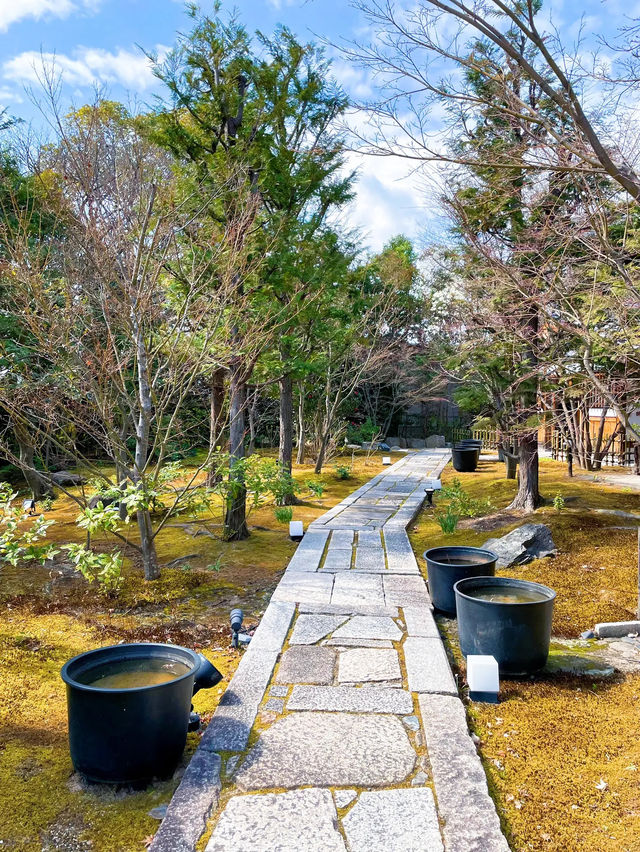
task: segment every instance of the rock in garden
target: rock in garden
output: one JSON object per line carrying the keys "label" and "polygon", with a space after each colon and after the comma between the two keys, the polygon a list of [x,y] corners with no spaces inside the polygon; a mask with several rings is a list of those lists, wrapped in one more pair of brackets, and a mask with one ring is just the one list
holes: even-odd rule
{"label": "rock in garden", "polygon": [[546,525],[527,523],[499,538],[493,538],[486,541],[481,547],[491,551],[497,555],[497,568],[503,568],[526,564],[534,560],[556,555],[557,550],[552,538],[550,529]]}
{"label": "rock in garden", "polygon": [[85,480],[78,474],[67,471],[61,471],[50,474],[50,477],[54,484],[61,486],[78,486],[83,484]]}
{"label": "rock in garden", "polygon": [[425,445],[426,448],[446,448],[446,443],[445,436],[441,435],[432,435],[426,438]]}

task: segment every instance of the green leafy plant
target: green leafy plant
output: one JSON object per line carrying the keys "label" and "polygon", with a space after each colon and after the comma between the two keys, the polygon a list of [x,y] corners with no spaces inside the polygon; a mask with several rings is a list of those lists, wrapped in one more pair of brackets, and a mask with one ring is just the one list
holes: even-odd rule
{"label": "green leafy plant", "polygon": [[343,465],[337,464],[335,467],[335,473],[338,479],[343,480],[347,480],[351,478],[351,473],[352,469],[350,465]]}
{"label": "green leafy plant", "polygon": [[34,560],[43,564],[57,554],[59,550],[55,545],[42,543],[42,539],[46,538],[47,530],[55,521],[46,519],[41,515],[31,518],[22,508],[18,508],[14,505],[17,495],[7,483],[0,483],[0,562],[4,560],[15,567],[19,562]]}
{"label": "green leafy plant", "polygon": [[463,488],[459,479],[457,477],[452,480],[451,484],[443,487],[438,493],[437,502],[447,501],[451,509],[452,513],[458,516],[458,518],[467,517],[475,517],[489,512],[494,508],[490,500],[486,499],[481,500],[470,496]]}
{"label": "green leafy plant", "polygon": [[565,499],[559,491],[553,499],[553,505],[556,511],[561,512],[566,506]]}
{"label": "green leafy plant", "polygon": [[292,520],[293,516],[293,508],[289,506],[276,506],[274,509],[274,513],[276,520],[280,523],[288,523]]}
{"label": "green leafy plant", "polygon": [[323,497],[324,491],[324,486],[322,483],[311,480],[307,480],[305,483],[310,492],[315,496],[319,498]]}
{"label": "green leafy plant", "polygon": [[91,583],[97,584],[103,593],[112,596],[118,591],[122,580],[122,556],[119,550],[110,554],[104,553],[96,553],[79,544],[64,545],[64,550],[68,553],[71,560],[86,579]]}
{"label": "green leafy plant", "polygon": [[456,530],[460,517],[453,509],[451,504],[446,507],[444,511],[435,511],[435,518],[444,534],[451,534]]}

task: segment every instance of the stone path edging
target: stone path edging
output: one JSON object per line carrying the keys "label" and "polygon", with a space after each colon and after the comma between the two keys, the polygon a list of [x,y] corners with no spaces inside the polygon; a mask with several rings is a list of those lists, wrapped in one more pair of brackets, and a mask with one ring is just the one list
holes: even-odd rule
{"label": "stone path edging", "polygon": [[[412,453],[382,472],[311,524],[290,562],[172,800],[150,848],[154,852],[191,852],[221,794],[219,751],[225,759],[225,778],[234,784],[224,790],[223,805],[205,852],[261,841],[260,852],[314,852],[319,848],[344,852],[418,852],[508,852],[488,787],[430,606],[429,596],[405,530],[425,500],[425,478],[438,478],[450,458],[448,450]],[[263,731],[249,740],[258,716]]]}

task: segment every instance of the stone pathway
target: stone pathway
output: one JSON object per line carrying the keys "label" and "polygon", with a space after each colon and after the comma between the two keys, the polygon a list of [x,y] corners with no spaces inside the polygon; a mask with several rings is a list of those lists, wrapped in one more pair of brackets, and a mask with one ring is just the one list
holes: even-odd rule
{"label": "stone pathway", "polygon": [[431,610],[428,594],[405,530],[424,502],[426,480],[438,477],[449,459],[449,450],[430,450],[412,454],[385,470],[311,525],[289,565],[173,799],[151,849],[155,852],[192,852],[212,810],[211,833],[205,852],[247,847],[266,852],[444,852],[506,852],[507,848],[477,752],[467,729],[465,714]]}

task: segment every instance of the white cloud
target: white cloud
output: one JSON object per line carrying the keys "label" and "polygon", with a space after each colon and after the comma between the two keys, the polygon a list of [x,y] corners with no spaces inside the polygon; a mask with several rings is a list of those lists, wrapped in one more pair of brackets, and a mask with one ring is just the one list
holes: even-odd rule
{"label": "white cloud", "polygon": [[33,18],[37,20],[46,17],[66,18],[73,12],[83,9],[96,7],[96,0],[45,0],[0,0],[0,31],[4,32],[13,24],[25,18]]}
{"label": "white cloud", "polygon": [[[61,75],[65,83],[82,87],[106,83],[117,83],[128,89],[135,91],[143,91],[152,87],[156,81],[153,75],[150,62],[144,54],[120,48],[113,52],[100,48],[89,48],[79,47],[74,51],[72,56],[32,51],[25,51],[4,63],[3,70],[5,79],[23,83],[37,82],[42,76],[43,67]],[[160,57],[168,49],[159,44],[156,49]]]}

